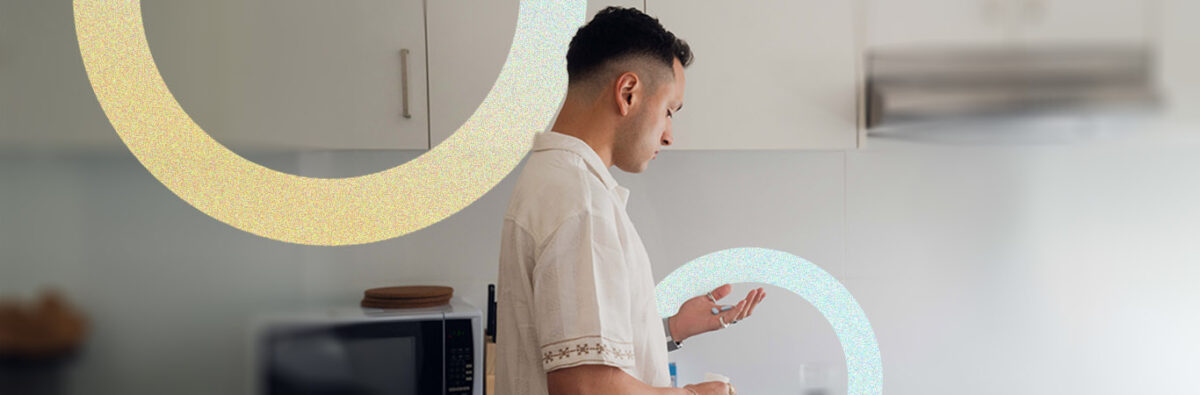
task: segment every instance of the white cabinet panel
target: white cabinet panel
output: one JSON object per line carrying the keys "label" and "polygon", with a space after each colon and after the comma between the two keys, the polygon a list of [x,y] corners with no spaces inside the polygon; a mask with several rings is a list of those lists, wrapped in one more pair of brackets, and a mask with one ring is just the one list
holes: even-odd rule
{"label": "white cabinet panel", "polygon": [[979,45],[1025,43],[1116,43],[1139,42],[1147,38],[1151,12],[1155,0],[865,0],[866,44],[870,46],[914,44],[951,45]]}
{"label": "white cabinet panel", "polygon": [[[332,2],[324,0],[241,0],[221,2],[229,19],[228,31],[240,35],[227,37],[227,58],[221,61],[230,71],[229,89],[224,97],[229,118],[225,130],[209,130],[212,135],[232,145],[334,149],[426,149],[428,145],[424,12],[421,0],[358,0],[347,2]],[[410,116],[406,117],[402,108],[407,101]],[[409,51],[403,60],[402,50]]]}
{"label": "white cabinet panel", "polygon": [[[381,148],[428,149],[423,1],[419,0],[359,0],[344,2],[313,0],[160,0],[141,3],[143,22],[156,65],[178,102],[205,131],[236,151],[297,148]],[[22,148],[125,150],[100,109],[80,62],[70,4],[31,3],[4,7],[0,15],[0,75],[23,77],[0,80],[0,145]],[[400,51],[408,47],[410,119],[402,117]]]}
{"label": "white cabinet panel", "polygon": [[1150,11],[1154,8],[1151,0],[1010,0],[1016,3],[1015,11],[1020,25],[1015,30],[1018,39],[1023,41],[1042,42],[1101,42],[1106,43],[1141,42],[1149,38]]}
{"label": "white cabinet panel", "polygon": [[429,84],[430,126],[431,146],[436,145],[455,132],[474,112],[492,88],[507,57],[515,30],[519,4],[517,0],[494,1],[440,0],[428,3]]}
{"label": "white cabinet panel", "polygon": [[[483,2],[464,0],[440,0],[427,3],[428,13],[430,132],[432,145],[438,144],[458,129],[475,111],[494,85],[510,49],[516,25],[519,4],[518,0]],[[611,5],[642,8],[642,1],[588,1],[588,21],[601,9]]]}
{"label": "white cabinet panel", "polygon": [[940,44],[953,45],[976,44],[998,44],[1004,41],[1009,22],[1010,7],[1006,3],[1010,0],[865,0],[866,44],[871,45]]}
{"label": "white cabinet panel", "polygon": [[856,147],[856,57],[852,2],[820,0],[760,0],[733,3],[713,0],[647,0],[647,13],[659,18],[666,28],[688,42],[695,55],[695,62],[686,71],[687,84],[683,110],[674,120],[675,149],[845,149]]}

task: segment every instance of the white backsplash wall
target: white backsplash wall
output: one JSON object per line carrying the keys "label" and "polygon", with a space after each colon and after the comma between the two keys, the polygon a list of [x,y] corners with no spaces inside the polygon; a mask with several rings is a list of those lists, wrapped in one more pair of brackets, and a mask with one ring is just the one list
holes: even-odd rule
{"label": "white backsplash wall", "polygon": [[848,154],[848,283],[871,317],[883,351],[886,388],[895,393],[1099,393],[1106,394],[1139,393],[1172,394],[1197,393],[1198,387],[1177,378],[1196,369],[1200,342],[1186,334],[1200,329],[1200,292],[1191,285],[1200,279],[1199,259],[1200,211],[1199,146],[1131,139],[1040,147],[936,147],[877,142],[874,149]]}
{"label": "white backsplash wall", "polygon": [[[355,247],[317,247],[292,245],[251,235],[212,219],[180,200],[148,174],[132,156],[107,154],[40,157],[9,153],[0,157],[0,278],[0,296],[29,298],[45,284],[58,287],[90,316],[93,333],[74,373],[73,393],[243,393],[247,387],[249,367],[246,362],[247,324],[255,315],[279,310],[357,304],[363,289],[394,284],[444,284],[454,287],[457,295],[482,308],[486,301],[486,284],[495,281],[501,215],[510,188],[508,181],[454,217],[403,238]],[[285,171],[314,176],[313,166],[332,172],[377,164],[409,153],[343,153],[332,162],[327,154],[285,155],[248,155],[257,161]]]}
{"label": "white backsplash wall", "polygon": [[[854,152],[663,152],[644,175],[614,174],[632,193],[628,207],[654,262],[656,280],[690,259],[725,248],[751,246],[781,249],[809,259],[841,279],[865,309],[879,338],[888,393],[910,394],[1007,393],[1195,393],[1177,378],[1196,369],[1200,302],[1197,236],[1200,232],[1199,146],[1101,142],[1040,147],[957,147],[878,141],[870,149]],[[470,303],[484,305],[486,284],[495,281],[500,219],[511,189],[512,177],[464,211],[426,229],[398,239],[354,247],[295,246],[250,235],[207,217],[168,192],[129,156],[105,154],[50,157],[6,154],[0,162],[0,264],[0,295],[29,297],[40,285],[58,285],[91,316],[94,331],[87,350],[73,372],[75,393],[242,393],[249,370],[245,360],[246,322],[255,314],[282,309],[356,303],[362,288],[401,283],[449,284]],[[831,393],[843,393],[846,374],[840,348],[831,329],[811,305],[781,289],[768,287],[769,297],[752,319],[725,332],[691,339],[671,358],[679,364],[681,383],[694,382],[710,371],[734,377],[744,393],[799,393],[801,365],[831,376]],[[408,153],[367,152],[252,156],[258,161],[301,174],[350,173]],[[752,285],[739,285],[731,299],[744,295]]]}
{"label": "white backsplash wall", "polygon": [[[614,173],[619,182],[632,190],[627,208],[652,258],[656,280],[661,280],[673,270],[695,258],[724,249],[740,247],[763,247],[789,252],[817,264],[836,277],[844,270],[845,225],[844,220],[844,154],[840,152],[681,152],[669,151],[661,153],[645,174]],[[677,363],[679,383],[700,382],[708,371],[732,377],[741,393],[798,393],[800,365],[816,366],[829,374],[844,375],[844,360],[835,334],[816,309],[798,296],[783,289],[767,286],[768,300],[755,310],[753,318],[727,330],[686,340],[684,348],[669,356]],[[720,302],[734,304],[756,285],[737,285],[731,295]],[[844,376],[832,388],[845,394]]]}

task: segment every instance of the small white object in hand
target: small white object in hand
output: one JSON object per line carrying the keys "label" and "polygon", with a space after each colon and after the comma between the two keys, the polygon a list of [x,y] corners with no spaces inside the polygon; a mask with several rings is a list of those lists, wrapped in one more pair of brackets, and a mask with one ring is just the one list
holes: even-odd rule
{"label": "small white object in hand", "polygon": [[724,376],[719,374],[709,372],[705,374],[704,381],[717,381],[725,383],[729,383],[730,381],[729,377]]}
{"label": "small white object in hand", "polygon": [[730,395],[736,395],[736,391],[730,383],[730,379],[728,377],[718,374],[709,372],[705,374],[704,381],[716,381],[725,383],[728,386]]}

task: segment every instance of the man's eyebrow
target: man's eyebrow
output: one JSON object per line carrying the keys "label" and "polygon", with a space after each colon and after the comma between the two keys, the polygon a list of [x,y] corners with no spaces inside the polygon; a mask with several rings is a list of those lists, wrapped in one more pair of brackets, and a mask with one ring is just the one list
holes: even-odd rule
{"label": "man's eyebrow", "polygon": [[681,104],[672,112],[679,112],[683,107],[683,103],[679,103]]}

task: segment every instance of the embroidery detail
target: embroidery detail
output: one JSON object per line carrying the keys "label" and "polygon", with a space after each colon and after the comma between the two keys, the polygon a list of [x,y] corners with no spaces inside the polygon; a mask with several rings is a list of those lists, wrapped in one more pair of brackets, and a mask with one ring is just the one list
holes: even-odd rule
{"label": "embroidery detail", "polygon": [[621,361],[633,361],[634,354],[632,350],[618,347],[597,341],[593,342],[581,342],[573,346],[567,345],[544,351],[543,356],[543,363],[547,365],[576,357],[590,356],[594,354],[606,359]]}

